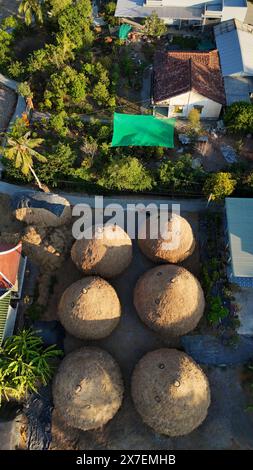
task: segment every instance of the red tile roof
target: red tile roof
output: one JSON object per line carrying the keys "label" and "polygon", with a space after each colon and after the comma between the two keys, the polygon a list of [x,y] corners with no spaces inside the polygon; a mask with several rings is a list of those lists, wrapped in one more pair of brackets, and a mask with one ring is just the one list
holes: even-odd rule
{"label": "red tile roof", "polygon": [[173,51],[167,52],[159,51],[155,54],[154,65],[154,102],[158,103],[173,97],[192,90],[212,100],[221,104],[226,104],[225,94],[219,59],[218,51],[214,50],[207,52],[187,52]]}
{"label": "red tile roof", "polygon": [[14,286],[15,286],[18,275],[21,254],[22,250],[22,243],[20,243],[16,246],[8,244],[0,244],[0,289],[9,289]]}

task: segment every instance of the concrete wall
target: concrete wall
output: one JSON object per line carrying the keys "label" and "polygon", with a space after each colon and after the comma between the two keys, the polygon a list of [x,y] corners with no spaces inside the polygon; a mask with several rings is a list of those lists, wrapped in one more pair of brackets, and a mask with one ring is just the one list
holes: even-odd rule
{"label": "concrete wall", "polygon": [[[163,102],[159,103],[159,106],[169,106],[169,117],[187,117],[191,109],[196,105],[203,106],[201,117],[203,119],[214,118],[214,119],[219,117],[221,111],[222,105],[199,94],[193,90],[189,91],[191,92],[184,93],[168,100]],[[183,113],[175,114],[173,108],[175,106],[184,106]]]}
{"label": "concrete wall", "polygon": [[232,19],[237,19],[243,22],[244,22],[246,16],[247,10],[247,5],[246,7],[240,6],[242,7],[236,7],[224,6],[222,13],[222,21],[224,21]]}

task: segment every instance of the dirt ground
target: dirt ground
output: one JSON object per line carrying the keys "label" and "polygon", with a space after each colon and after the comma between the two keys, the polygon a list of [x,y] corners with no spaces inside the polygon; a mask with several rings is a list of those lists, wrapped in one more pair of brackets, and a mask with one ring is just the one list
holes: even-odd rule
{"label": "dirt ground", "polygon": [[[152,262],[146,259],[139,250],[137,245],[134,241],[134,259],[127,271],[111,282],[118,294],[123,308],[122,317],[119,325],[109,337],[95,342],[85,342],[72,337],[66,333],[65,342],[65,349],[67,353],[83,345],[97,345],[109,351],[119,363],[123,375],[125,386],[125,395],[122,407],[115,417],[101,430],[86,432],[67,428],[55,412],[53,414],[52,433],[53,439],[51,449],[114,449],[118,450],[137,449],[147,450],[178,449],[240,449],[253,448],[253,427],[250,415],[245,412],[245,396],[240,384],[240,370],[227,368],[226,370],[215,368],[204,367],[210,381],[212,396],[212,402],[207,419],[199,428],[187,436],[172,439],[155,433],[143,423],[134,408],[130,393],[130,382],[133,369],[138,360],[148,351],[163,347],[181,347],[180,340],[166,340],[146,327],[139,319],[135,311],[132,300],[133,290],[137,280],[142,273],[153,266]],[[57,274],[58,282],[55,286],[55,290],[48,309],[45,313],[47,319],[55,319],[59,299],[64,289],[80,277],[80,275],[69,258]],[[199,252],[198,247],[191,257],[182,264],[197,276],[199,275]],[[198,233],[198,215],[194,213],[183,214],[191,223],[195,233]]]}
{"label": "dirt ground", "polygon": [[5,131],[8,127],[11,118],[14,112],[17,100],[17,98],[16,93],[2,85],[0,85],[0,132],[1,132]]}

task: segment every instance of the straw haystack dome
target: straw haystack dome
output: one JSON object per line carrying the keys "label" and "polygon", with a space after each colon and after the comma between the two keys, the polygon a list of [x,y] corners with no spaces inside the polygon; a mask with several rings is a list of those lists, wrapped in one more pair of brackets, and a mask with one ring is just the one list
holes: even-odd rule
{"label": "straw haystack dome", "polygon": [[95,429],[103,426],[116,414],[121,405],[123,396],[123,384],[120,370],[118,365],[111,355],[102,349],[89,347],[83,347],[67,355],[61,363],[54,379],[53,386],[53,396],[55,408],[66,423],[70,426],[84,430]]}
{"label": "straw haystack dome", "polygon": [[88,276],[74,283],[64,291],[59,304],[58,315],[61,322],[67,331],[75,337],[83,339],[99,339],[108,336],[114,329],[117,325],[119,321],[121,313],[121,306],[117,295],[113,287],[106,281],[99,277]]}
{"label": "straw haystack dome", "polygon": [[145,423],[154,429],[156,432],[170,436],[180,436],[190,433],[202,423],[206,417],[210,401],[210,392],[207,378],[201,368],[186,354],[177,350],[164,348],[147,353],[139,362],[135,368],[132,377],[132,397],[136,408]]}
{"label": "straw haystack dome", "polygon": [[149,270],[140,277],[135,287],[134,294],[134,304],[141,319],[145,324],[154,330],[167,336],[179,336],[187,333],[195,328],[203,314],[205,306],[204,294],[199,282],[191,273],[184,268],[173,265],[161,265]]}
{"label": "straw haystack dome", "polygon": [[[161,262],[176,263],[181,262],[193,253],[195,246],[195,241],[191,226],[186,219],[178,215],[174,215],[170,219],[165,221],[157,215],[153,215],[145,221],[140,230],[139,235],[139,246],[144,255],[146,256],[154,262],[161,263]],[[157,233],[154,231],[157,226]]]}
{"label": "straw haystack dome", "polygon": [[41,227],[57,227],[69,223],[71,220],[71,207],[69,201],[59,195],[51,193],[34,192],[30,191],[25,191],[21,193],[15,193],[12,198],[12,206],[14,210],[14,214],[17,219],[25,223]]}
{"label": "straw haystack dome", "polygon": [[105,225],[103,226],[96,226],[92,227],[92,233],[93,235],[91,239],[84,238],[75,242],[71,251],[71,257],[76,266],[86,274],[97,274],[106,278],[110,278],[118,275],[128,267],[132,259],[132,243],[130,238],[126,232],[119,226],[111,225]]}

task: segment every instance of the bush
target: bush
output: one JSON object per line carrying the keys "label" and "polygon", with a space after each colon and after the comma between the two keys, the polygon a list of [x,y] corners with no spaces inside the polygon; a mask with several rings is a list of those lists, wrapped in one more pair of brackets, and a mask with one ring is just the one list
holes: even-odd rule
{"label": "bush", "polygon": [[253,104],[245,102],[236,102],[227,108],[226,112],[224,116],[224,121],[229,132],[234,133],[240,133],[244,134],[253,132]]}
{"label": "bush", "polygon": [[233,177],[231,173],[220,172],[218,173],[214,173],[208,176],[203,187],[203,191],[206,196],[209,200],[220,201],[231,194],[232,194],[236,186],[236,181]]}
{"label": "bush", "polygon": [[103,170],[101,178],[98,180],[98,184],[108,189],[127,190],[134,191],[138,191],[151,190],[155,183],[150,174],[144,167],[140,161],[134,157],[121,156],[123,157],[114,157],[110,163]]}
{"label": "bush", "polygon": [[200,123],[200,113],[197,108],[192,108],[188,115],[188,119],[190,123],[191,126],[195,129],[199,127]]}
{"label": "bush", "polygon": [[36,165],[36,170],[39,177],[42,181],[53,186],[57,186],[60,179],[69,178],[71,175],[73,170],[73,166],[76,156],[69,145],[60,142],[55,146],[53,147],[52,151],[47,153],[47,161],[45,165],[39,164]]}
{"label": "bush", "polygon": [[47,348],[43,348],[43,340],[30,330],[24,330],[17,335],[7,338],[0,350],[0,404],[3,398],[7,400],[11,399],[20,400],[25,398],[29,392],[37,392],[40,384],[46,385],[53,376],[54,368],[52,360],[62,355],[61,351],[57,349],[55,345]]}
{"label": "bush", "polygon": [[229,315],[229,310],[225,307],[222,304],[221,298],[219,296],[215,296],[210,299],[209,308],[207,316],[208,320],[211,325],[215,325],[221,321],[221,320]]}

